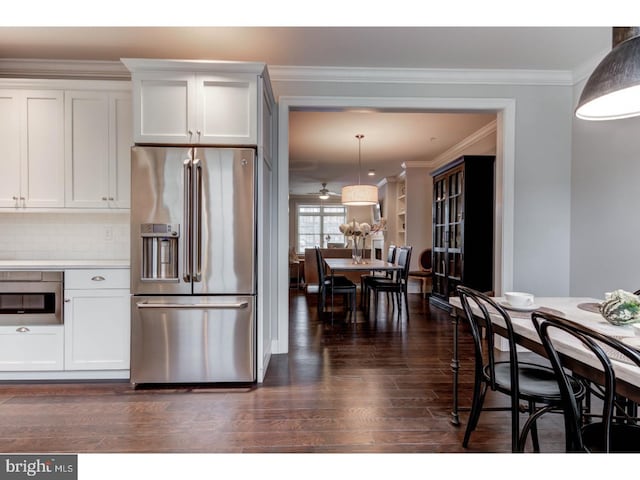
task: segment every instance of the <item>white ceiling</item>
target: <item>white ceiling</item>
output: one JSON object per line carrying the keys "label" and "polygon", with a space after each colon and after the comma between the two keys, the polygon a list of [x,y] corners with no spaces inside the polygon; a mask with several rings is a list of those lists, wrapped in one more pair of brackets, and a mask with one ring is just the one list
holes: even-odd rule
{"label": "white ceiling", "polygon": [[4,27],[0,29],[0,58],[39,58],[113,60],[129,57],[204,59],[266,62],[271,65],[413,68],[454,68],[574,70],[610,48],[610,28],[605,27],[276,27]]}
{"label": "white ceiling", "polygon": [[[0,58],[87,60],[106,60],[117,61],[121,58],[172,58],[253,61],[282,66],[313,66],[336,67],[544,70],[576,72],[591,68],[610,48],[611,27],[74,27],[2,27],[0,31]],[[362,169],[376,168],[377,175],[373,180],[400,172],[402,162],[433,158],[492,120],[494,116],[464,114],[319,112],[297,111],[291,113],[290,128],[291,191],[295,193],[316,192],[325,181],[331,190],[338,191],[342,185],[357,181],[357,133],[365,134],[362,144]]]}

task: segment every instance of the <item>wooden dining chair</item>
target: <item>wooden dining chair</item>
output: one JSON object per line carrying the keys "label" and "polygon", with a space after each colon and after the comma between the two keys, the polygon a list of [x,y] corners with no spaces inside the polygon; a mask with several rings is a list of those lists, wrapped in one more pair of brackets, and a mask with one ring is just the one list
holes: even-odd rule
{"label": "wooden dining chair", "polygon": [[[393,278],[395,272],[381,272],[377,274],[376,273],[361,275],[361,305],[364,306],[368,305],[369,300],[368,293],[369,285],[373,280],[383,278]],[[387,263],[395,263],[396,257],[397,247],[394,245],[390,245],[388,249],[387,257],[386,259]]]}
{"label": "wooden dining chair", "polygon": [[[566,452],[602,452],[607,453],[640,452],[640,426],[637,419],[628,415],[625,404],[619,404],[616,395],[616,374],[611,359],[635,365],[640,367],[640,352],[630,347],[613,337],[601,334],[569,320],[546,313],[537,311],[532,314],[533,322],[553,367],[563,400],[562,404],[564,415],[566,446]],[[571,381],[566,369],[563,356],[559,353],[560,347],[557,332],[567,334],[580,341],[595,362],[601,366],[603,373],[603,380],[601,385],[590,384],[590,391],[602,400],[602,409],[600,413],[594,416],[600,421],[593,421],[593,416],[588,414],[586,418],[580,403],[571,387]]]}
{"label": "wooden dining chair", "polygon": [[[511,318],[506,310],[485,294],[464,286],[458,286],[457,289],[473,339],[475,363],[474,370],[474,389],[471,409],[463,441],[463,447],[468,448],[471,433],[477,428],[487,390],[497,391],[510,397],[510,406],[503,408],[497,407],[496,410],[509,410],[511,414],[511,440],[513,452],[523,452],[530,431],[534,452],[540,451],[536,422],[541,415],[551,411],[561,411],[563,399],[556,378],[556,371],[549,366],[519,361],[516,342]],[[494,338],[495,329],[491,313],[500,315],[506,328],[509,351],[509,361],[495,361]],[[585,397],[586,388],[580,380],[567,376],[569,388],[578,402]],[[528,412],[528,418],[520,430],[520,411]],[[487,332],[483,339],[482,328]],[[520,406],[521,401],[527,404]],[[476,305],[476,312],[472,307]]]}
{"label": "wooden dining chair", "polygon": [[419,260],[419,270],[414,270],[409,272],[409,278],[417,278],[420,282],[420,292],[424,297],[425,295],[427,285],[431,282],[433,274],[432,265],[432,248],[427,248],[420,253]]}
{"label": "wooden dining chair", "polygon": [[315,247],[318,273],[318,313],[322,314],[326,308],[327,298],[331,295],[343,295],[344,299],[344,305],[355,319],[356,311],[356,297],[357,287],[355,283],[343,276],[335,276],[331,277],[326,275],[325,270],[325,265],[319,247]]}
{"label": "wooden dining chair", "polygon": [[[379,293],[387,293],[391,294],[392,303],[397,312],[399,320],[402,312],[402,303],[404,303],[406,310],[407,319],[409,319],[408,292],[408,276],[412,250],[412,246],[405,246],[397,248],[397,265],[402,268],[397,272],[396,278],[384,278],[372,277],[367,285],[367,290],[373,292],[374,314],[374,318],[377,318],[377,312]],[[368,301],[366,307],[370,306]]]}

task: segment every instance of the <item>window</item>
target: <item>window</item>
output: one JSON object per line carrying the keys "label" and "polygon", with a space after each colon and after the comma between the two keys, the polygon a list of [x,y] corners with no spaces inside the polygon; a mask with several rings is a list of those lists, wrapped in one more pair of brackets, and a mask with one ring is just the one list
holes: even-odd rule
{"label": "window", "polygon": [[339,205],[297,205],[297,239],[296,252],[303,253],[306,248],[312,248],[317,245],[325,249],[329,243],[335,243],[344,244],[345,240],[344,235],[339,231],[339,226],[346,222],[346,207]]}

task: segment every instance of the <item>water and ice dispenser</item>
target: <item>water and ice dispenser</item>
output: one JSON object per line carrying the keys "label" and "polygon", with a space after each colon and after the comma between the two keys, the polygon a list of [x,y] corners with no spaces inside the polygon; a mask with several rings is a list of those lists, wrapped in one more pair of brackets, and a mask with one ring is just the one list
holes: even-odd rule
{"label": "water and ice dispenser", "polygon": [[180,233],[178,224],[155,224],[150,223],[141,225],[142,251],[142,280],[178,280],[178,244]]}

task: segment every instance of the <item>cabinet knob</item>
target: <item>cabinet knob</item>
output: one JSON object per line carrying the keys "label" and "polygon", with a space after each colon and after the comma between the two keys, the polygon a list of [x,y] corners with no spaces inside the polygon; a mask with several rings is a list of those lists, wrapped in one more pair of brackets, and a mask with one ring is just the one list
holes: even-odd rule
{"label": "cabinet knob", "polygon": [[16,196],[14,196],[11,198],[15,201],[17,201],[20,199]]}
{"label": "cabinet knob", "polygon": [[108,199],[111,201],[115,200],[114,199],[114,197],[109,197]]}
{"label": "cabinet knob", "polygon": [[23,333],[29,332],[30,331],[29,328],[23,326],[16,329],[16,332]]}
{"label": "cabinet knob", "polygon": [[26,198],[21,196],[20,199],[20,200],[24,201],[25,199]]}
{"label": "cabinet knob", "polygon": [[193,132],[192,130],[188,130],[188,134],[190,138],[193,136]]}
{"label": "cabinet knob", "polygon": [[71,300],[67,298],[65,298],[64,301],[65,303],[69,303]]}
{"label": "cabinet knob", "polygon": [[107,201],[107,197],[102,197],[102,199],[103,201]]}
{"label": "cabinet knob", "polygon": [[200,130],[196,130],[198,131],[196,132],[199,138],[201,135],[201,131]]}

